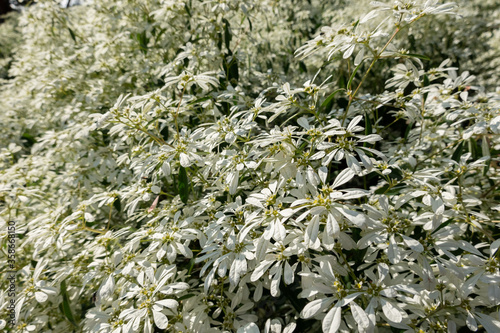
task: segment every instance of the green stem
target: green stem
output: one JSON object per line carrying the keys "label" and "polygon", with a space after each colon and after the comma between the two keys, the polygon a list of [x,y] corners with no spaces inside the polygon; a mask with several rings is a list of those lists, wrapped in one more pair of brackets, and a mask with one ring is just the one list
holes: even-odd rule
{"label": "green stem", "polygon": [[365,80],[372,69],[375,63],[381,56],[381,55],[389,45],[395,37],[400,30],[398,26],[395,31],[387,42],[381,50],[374,58],[371,63],[368,69],[365,73],[360,82],[355,90],[352,94],[348,91],[349,99],[342,121],[342,126],[344,126],[345,121],[347,117],[348,112],[353,100],[358,92],[361,86]]}

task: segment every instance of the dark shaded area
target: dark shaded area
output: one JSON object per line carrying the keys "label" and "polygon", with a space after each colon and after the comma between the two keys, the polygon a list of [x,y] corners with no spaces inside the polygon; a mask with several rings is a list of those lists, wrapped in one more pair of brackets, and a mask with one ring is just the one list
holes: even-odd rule
{"label": "dark shaded area", "polygon": [[14,10],[13,9],[10,4],[10,1],[8,0],[0,0],[0,23],[3,23],[4,21],[4,20],[3,16],[9,12]]}

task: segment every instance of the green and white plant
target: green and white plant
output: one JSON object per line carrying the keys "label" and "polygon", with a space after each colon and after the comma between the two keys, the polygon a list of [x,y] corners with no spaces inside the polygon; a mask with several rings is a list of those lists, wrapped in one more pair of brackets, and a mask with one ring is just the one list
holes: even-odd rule
{"label": "green and white plant", "polygon": [[[500,90],[495,90],[499,72],[486,61],[499,53],[498,39],[481,45],[487,35],[498,36],[500,6],[477,1],[463,1],[463,7],[431,0],[383,2],[352,2],[241,0],[147,0],[87,1],[65,9],[56,1],[44,0],[27,7],[17,16],[19,44],[8,55],[8,74],[0,83],[1,132],[0,157],[0,215],[2,252],[7,255],[7,221],[16,221],[17,322],[14,328],[7,323],[7,280],[2,280],[0,329],[13,332],[76,332],[109,333],[150,332],[417,332],[500,331],[500,166]],[[439,43],[453,36],[457,41],[445,46]],[[1,261],[1,271],[8,271],[7,261]]]}

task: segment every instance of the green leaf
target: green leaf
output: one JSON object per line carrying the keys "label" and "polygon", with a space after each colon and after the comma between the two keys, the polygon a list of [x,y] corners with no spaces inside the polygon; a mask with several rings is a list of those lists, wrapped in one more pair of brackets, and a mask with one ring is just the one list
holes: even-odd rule
{"label": "green leaf", "polygon": [[405,54],[405,56],[418,58],[421,59],[429,61],[431,60],[430,58],[424,55],[417,54],[413,53],[407,53],[409,54]]}
{"label": "green leaf", "polygon": [[119,212],[121,212],[121,202],[119,197],[116,197],[115,201],[113,203],[113,207]]}
{"label": "green leaf", "polygon": [[170,127],[166,126],[160,131],[160,133],[165,141],[167,141],[169,136],[169,128]]}
{"label": "green leaf", "polygon": [[179,172],[179,176],[178,191],[182,202],[186,204],[188,202],[189,192],[189,180],[188,178],[186,169],[184,167],[180,166]]}
{"label": "green leaf", "polygon": [[[423,77],[424,87],[429,86],[430,82],[428,77],[425,73]],[[423,99],[424,97],[424,102],[426,101],[428,94],[428,92],[426,92],[425,94],[424,92]]]}
{"label": "green leaf", "polygon": [[149,39],[147,36],[146,30],[141,33],[136,33],[135,35],[135,39],[139,42],[140,50],[145,54],[147,54],[148,50],[148,47]]}
{"label": "green leaf", "polygon": [[220,51],[222,48],[222,35],[221,33],[217,33],[217,46]]}
{"label": "green leaf", "polygon": [[[232,55],[231,51],[229,51],[229,54],[225,54],[224,57],[224,70],[226,75],[227,81],[227,83],[231,83],[232,85],[236,85],[239,79],[239,75],[238,62],[236,57]],[[227,58],[231,58],[230,62]]]}
{"label": "green leaf", "polygon": [[411,123],[407,126],[405,131],[404,138],[406,141],[408,138],[408,136],[414,124],[413,122]]}
{"label": "green leaf", "polygon": [[188,103],[188,106],[194,105],[195,104],[200,103],[207,100],[211,99],[211,96],[206,96],[202,97]]}
{"label": "green leaf", "polygon": [[228,50],[230,50],[230,43],[232,39],[232,34],[230,30],[230,25],[227,19],[222,19],[222,20],[224,24],[224,39],[225,45]]}
{"label": "green leaf", "polygon": [[193,17],[192,16],[190,9],[187,4],[187,2],[184,6],[187,13],[189,17]]}
{"label": "green leaf", "polygon": [[301,73],[307,73],[307,68],[304,62],[302,61],[300,61],[299,64],[299,69]]}
{"label": "green leaf", "polygon": [[[372,125],[369,117],[367,113],[364,114],[365,128],[365,135],[369,135],[372,134]],[[368,145],[368,142],[364,142],[363,145],[365,147],[369,146]]]}
{"label": "green leaf", "polygon": [[21,138],[26,140],[30,145],[32,145],[37,142],[36,141],[35,137],[30,134],[25,132],[25,133],[22,134]]}
{"label": "green leaf", "polygon": [[321,105],[320,108],[322,109],[326,107],[330,103],[337,93],[345,89],[341,88],[334,91],[334,92],[329,95]]}
{"label": "green leaf", "polygon": [[68,27],[69,32],[71,37],[76,44],[76,36],[74,32],[71,28]]}
{"label": "green leaf", "polygon": [[353,32],[359,24],[360,20],[357,20],[353,25]]}
{"label": "green leaf", "polygon": [[361,63],[357,65],[355,69],[351,75],[347,84],[347,90],[350,90],[352,82],[356,73],[362,64],[364,62],[361,62]]}
{"label": "green leaf", "polygon": [[483,176],[487,176],[487,174],[490,168],[491,163],[491,159],[489,159],[485,161],[485,166],[483,168]]}
{"label": "green leaf", "polygon": [[449,225],[453,220],[454,219],[449,219],[439,225],[435,230],[431,232],[431,235],[436,233],[436,232]]}
{"label": "green leaf", "polygon": [[253,27],[250,19],[247,15],[248,24],[249,22],[249,28],[251,32],[253,29]]}
{"label": "green leaf", "polygon": [[464,145],[464,141],[461,141],[455,150],[452,156],[452,160],[459,162],[460,158],[462,155],[463,147]]}
{"label": "green leaf", "polygon": [[486,137],[484,137],[482,138],[481,147],[482,155],[489,158],[485,161],[485,165],[483,169],[483,176],[486,176],[488,172],[490,167],[491,161],[490,147],[488,141]]}
{"label": "green leaf", "polygon": [[178,301],[180,301],[191,298],[192,297],[196,295],[194,294],[188,294],[184,295],[180,297],[177,298]]}
{"label": "green leaf", "polygon": [[474,138],[470,138],[469,141],[469,151],[471,154],[474,160],[476,160],[482,157],[482,151],[481,147],[477,144],[477,142]]}
{"label": "green leaf", "polygon": [[77,327],[77,324],[75,318],[72,313],[66,286],[66,284],[65,280],[63,280],[60,287],[61,295],[63,298],[63,302],[59,305],[60,309],[65,316],[70,322],[73,326]]}

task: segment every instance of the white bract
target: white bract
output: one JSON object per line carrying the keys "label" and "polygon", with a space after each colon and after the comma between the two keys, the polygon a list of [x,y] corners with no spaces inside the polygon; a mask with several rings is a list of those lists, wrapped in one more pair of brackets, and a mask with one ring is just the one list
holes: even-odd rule
{"label": "white bract", "polygon": [[[41,332],[130,333],[134,332],[265,333],[320,332],[444,332],[473,331],[500,332],[500,163],[500,37],[500,6],[496,0],[460,0],[458,5],[428,0],[381,1],[153,0],[83,1],[68,7],[55,0],[38,0],[0,24],[0,241],[5,256],[15,253],[15,261],[1,260],[1,272],[16,270],[15,326],[8,323],[10,279],[0,281],[0,330],[11,332]],[[8,246],[13,240],[11,224],[15,224],[15,250]]]}

